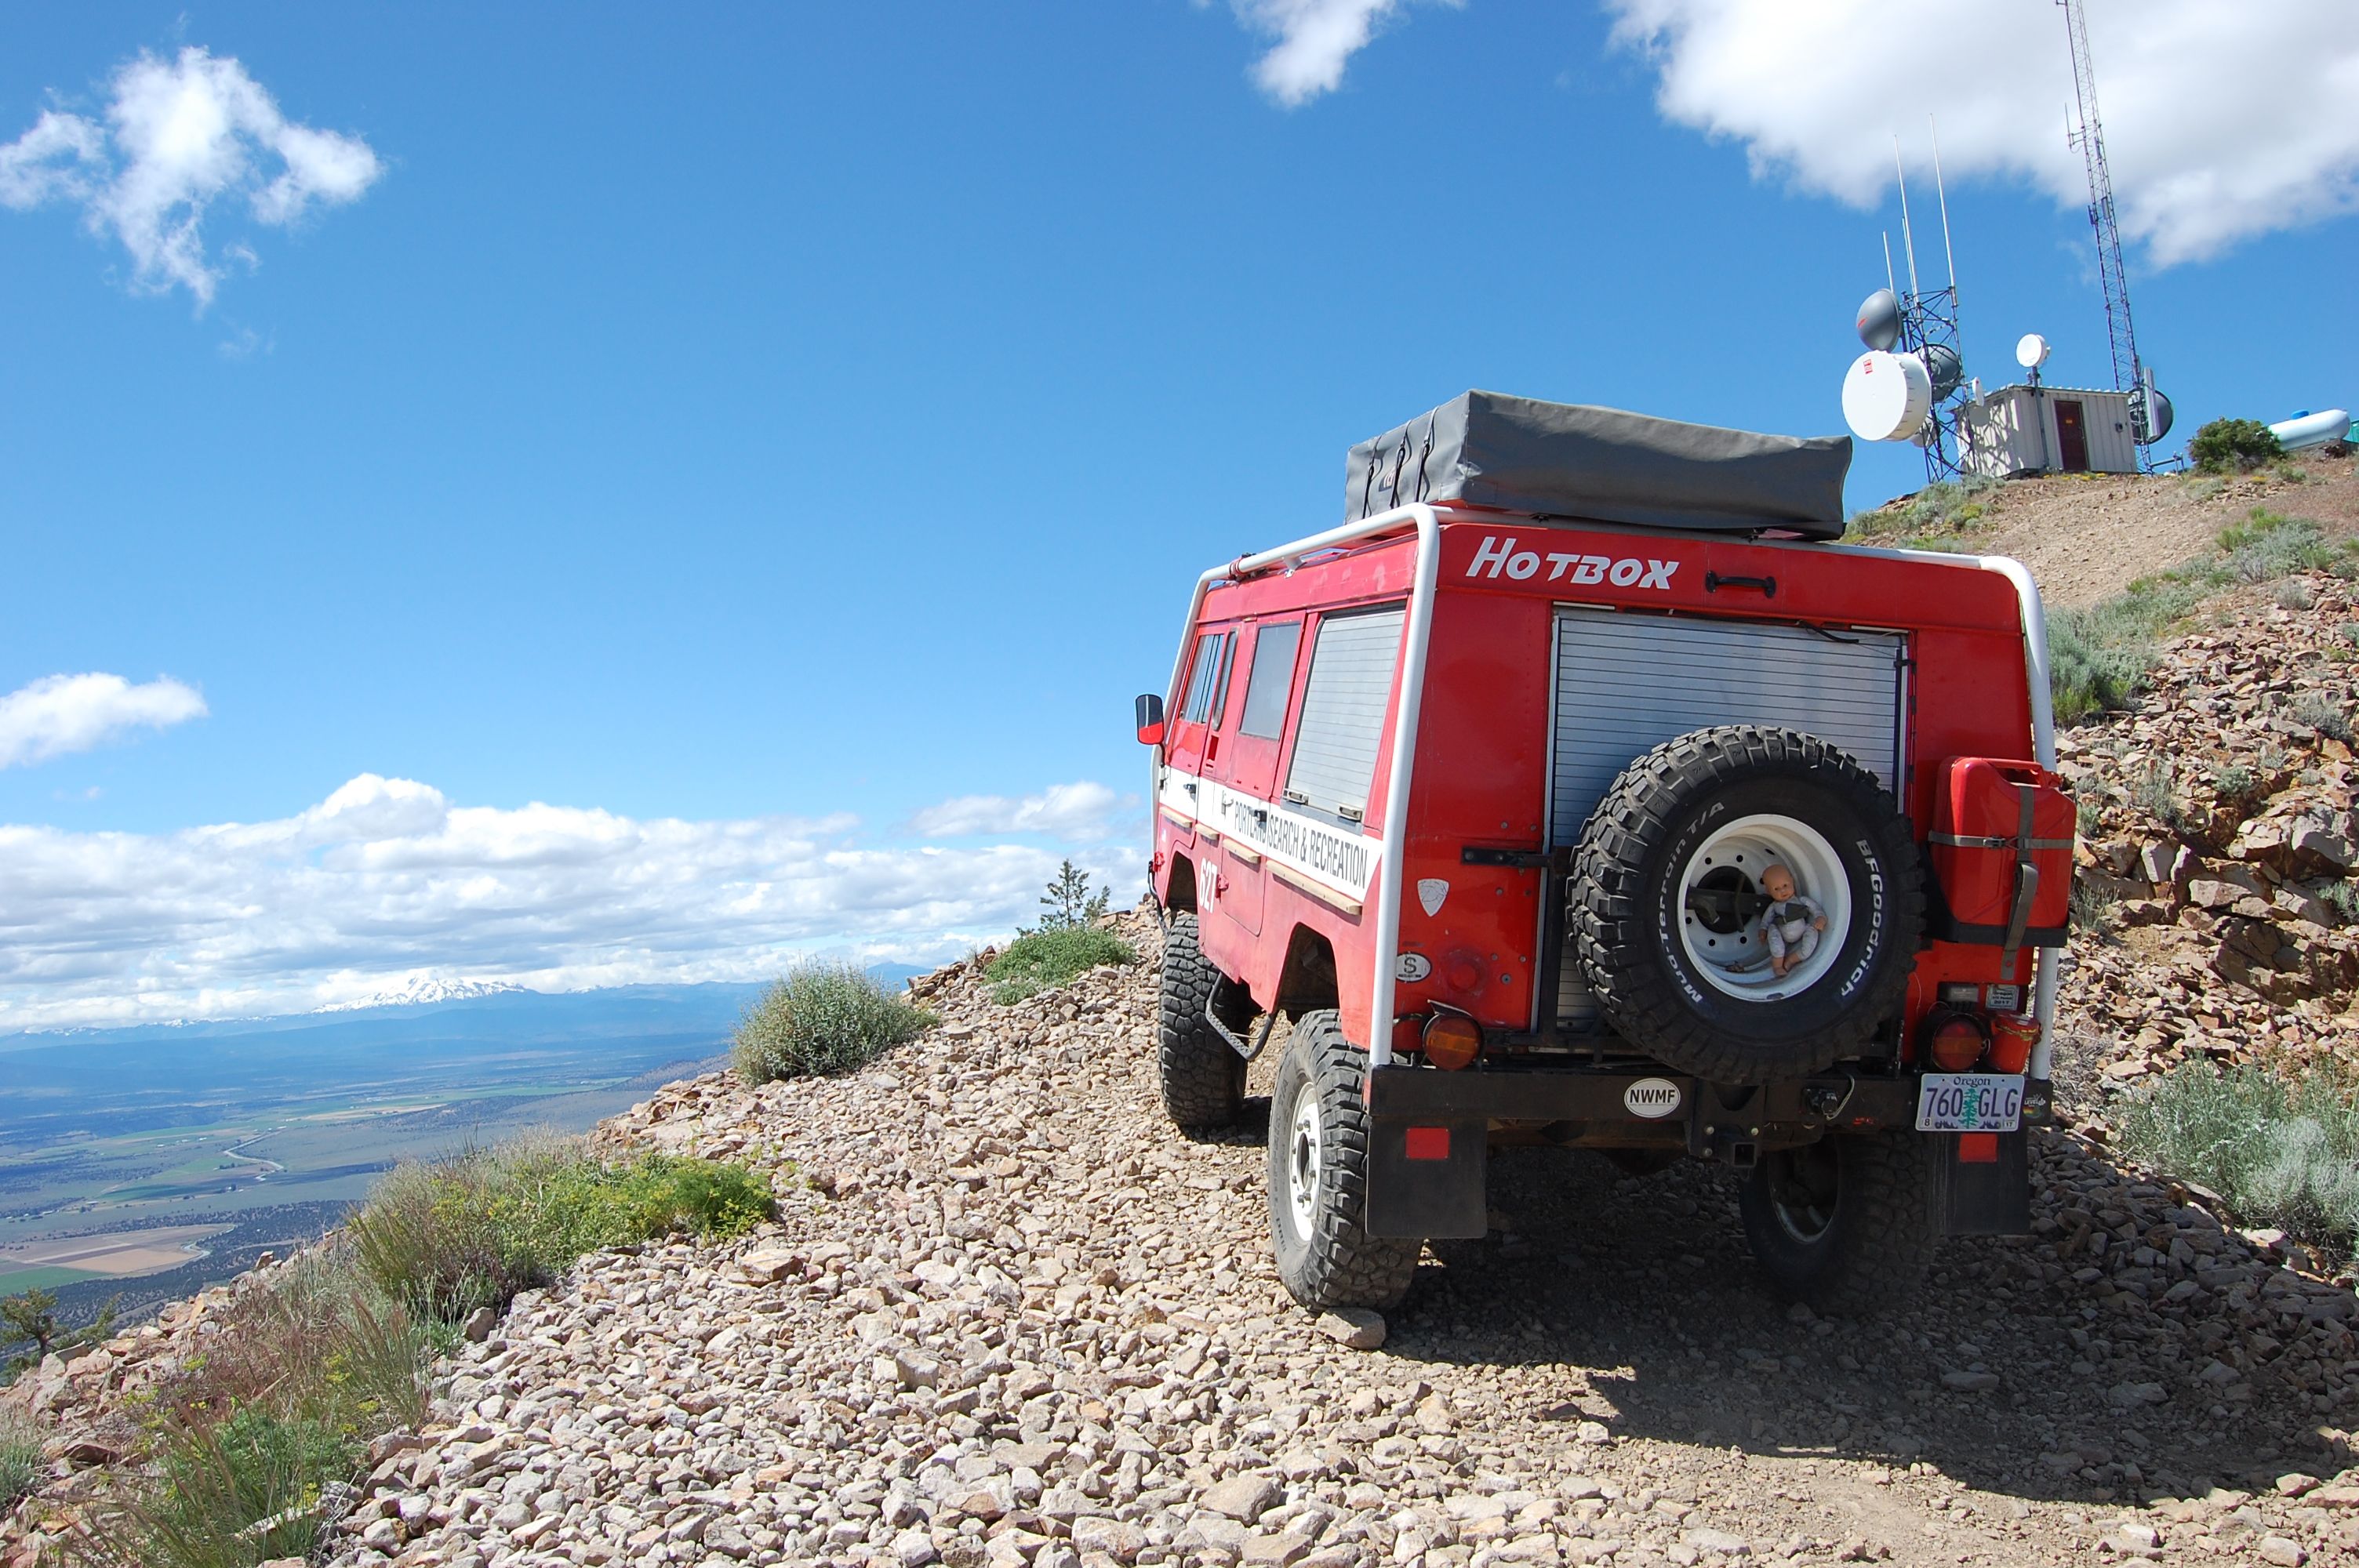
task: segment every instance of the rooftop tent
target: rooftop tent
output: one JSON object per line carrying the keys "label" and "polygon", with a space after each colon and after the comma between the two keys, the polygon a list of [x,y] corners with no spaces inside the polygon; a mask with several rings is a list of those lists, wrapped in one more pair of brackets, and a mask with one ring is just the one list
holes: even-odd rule
{"label": "rooftop tent", "polygon": [[1378,438],[1352,447],[1347,463],[1347,522],[1416,502],[1458,502],[1516,512],[1661,528],[1742,533],[1783,529],[1814,539],[1833,539],[1843,532],[1843,488],[1852,449],[1849,438],[1797,438],[1670,421],[1599,406],[1564,405],[1472,390]]}

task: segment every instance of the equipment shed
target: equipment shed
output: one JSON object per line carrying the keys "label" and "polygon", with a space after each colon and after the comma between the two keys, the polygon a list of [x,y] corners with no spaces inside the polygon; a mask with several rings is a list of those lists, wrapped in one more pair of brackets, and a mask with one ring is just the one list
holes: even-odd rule
{"label": "equipment shed", "polygon": [[1969,474],[2003,478],[2050,472],[2135,473],[2138,467],[2128,393],[2018,384],[1996,389],[1964,406],[1961,419],[1962,439],[1961,467]]}

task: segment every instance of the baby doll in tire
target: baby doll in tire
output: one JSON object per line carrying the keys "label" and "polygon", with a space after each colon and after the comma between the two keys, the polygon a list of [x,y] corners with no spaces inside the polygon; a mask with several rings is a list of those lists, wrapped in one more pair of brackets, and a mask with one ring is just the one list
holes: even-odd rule
{"label": "baby doll in tire", "polygon": [[1775,862],[1762,871],[1761,888],[1769,903],[1759,917],[1774,975],[1782,978],[1814,954],[1828,923],[1822,906],[1817,900],[1799,894],[1789,869]]}

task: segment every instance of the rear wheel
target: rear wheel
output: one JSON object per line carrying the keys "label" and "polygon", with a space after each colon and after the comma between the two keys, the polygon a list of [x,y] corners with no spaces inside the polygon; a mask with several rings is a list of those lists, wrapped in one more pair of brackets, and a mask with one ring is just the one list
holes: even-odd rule
{"label": "rear wheel", "polygon": [[1210,1130],[1234,1124],[1241,1112],[1246,1062],[1211,1027],[1206,1010],[1220,976],[1200,950],[1196,915],[1184,913],[1171,915],[1165,937],[1158,1003],[1158,1065],[1162,1098],[1171,1121],[1183,1130]]}
{"label": "rear wheel", "polygon": [[1747,1238],[1759,1262],[1779,1290],[1821,1312],[1839,1315],[1865,1315],[1901,1305],[1919,1289],[1930,1269],[1939,1235],[1934,1211],[1933,1141],[1911,1132],[1828,1137],[1810,1146],[1766,1153],[1741,1191],[1740,1208]]}
{"label": "rear wheel", "polygon": [[1332,1010],[1307,1012],[1295,1025],[1279,1066],[1271,1103],[1267,1162],[1268,1198],[1277,1271],[1288,1291],[1302,1304],[1315,1308],[1393,1306],[1407,1293],[1422,1249],[1420,1240],[1369,1237],[1364,1227],[1372,1131],[1362,1092],[1367,1055],[1346,1039]]}

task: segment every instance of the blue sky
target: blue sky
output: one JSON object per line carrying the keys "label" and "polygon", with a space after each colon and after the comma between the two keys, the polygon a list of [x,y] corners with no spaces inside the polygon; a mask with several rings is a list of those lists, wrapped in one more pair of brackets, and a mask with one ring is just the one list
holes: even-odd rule
{"label": "blue sky", "polygon": [[[1127,698],[1164,683],[1193,572],[1335,518],[1344,447],[1471,385],[1797,434],[1837,431],[1853,307],[1881,277],[1890,133],[1922,156],[1926,92],[1875,47],[1822,48],[1803,8],[1728,0],[1619,0],[1612,8],[1338,0],[1079,0],[1069,5],[723,8],[205,5],[17,8],[0,22],[0,141],[66,114],[109,142],[0,207],[0,464],[10,588],[0,647],[0,1023],[308,1006],[426,972],[564,985],[756,974],[810,947],[930,958],[1013,925],[1064,852],[1136,889],[1144,827]],[[2182,422],[2351,403],[2357,124],[2330,6],[2288,5],[2284,31],[2204,48],[2205,5],[2092,4],[2125,213],[2141,341]],[[2046,0],[2009,0],[2022,13],[1936,49],[1970,372],[2007,380],[2020,332],[2051,338],[2051,381],[2104,381],[2103,324],[2064,124],[2063,27]],[[242,176],[195,213],[200,260],[142,258],[121,229],[125,68],[176,69],[189,47],[276,103]],[[1867,505],[1919,481],[1914,450],[1863,451],[1850,493]],[[123,689],[39,684],[98,672]]]}

